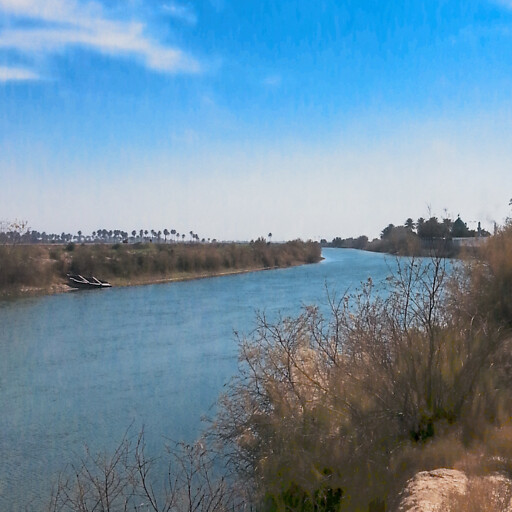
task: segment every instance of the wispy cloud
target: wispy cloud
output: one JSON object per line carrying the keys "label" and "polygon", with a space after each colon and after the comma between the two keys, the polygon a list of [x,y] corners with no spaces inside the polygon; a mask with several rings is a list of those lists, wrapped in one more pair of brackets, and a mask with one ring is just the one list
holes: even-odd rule
{"label": "wispy cloud", "polygon": [[265,77],[262,82],[264,86],[274,87],[278,87],[281,85],[282,81],[282,77],[279,75],[270,75],[266,77]]}
{"label": "wispy cloud", "polygon": [[162,73],[196,72],[200,70],[200,63],[180,49],[164,45],[148,36],[148,28],[142,21],[128,21],[110,18],[100,4],[92,1],[64,0],[0,0],[0,12],[15,21],[31,20],[31,26],[15,25],[0,31],[0,48],[14,50],[28,55],[39,54],[51,54],[63,51],[75,45],[115,57],[135,58],[148,68]]}
{"label": "wispy cloud", "polygon": [[41,78],[38,74],[31,70],[25,68],[15,67],[0,66],[0,83],[4,82],[17,81],[27,81],[40,80]]}
{"label": "wispy cloud", "polygon": [[191,5],[186,4],[182,4],[175,2],[169,2],[162,7],[163,11],[172,17],[181,21],[183,21],[191,25],[195,25],[197,22],[197,16]]}

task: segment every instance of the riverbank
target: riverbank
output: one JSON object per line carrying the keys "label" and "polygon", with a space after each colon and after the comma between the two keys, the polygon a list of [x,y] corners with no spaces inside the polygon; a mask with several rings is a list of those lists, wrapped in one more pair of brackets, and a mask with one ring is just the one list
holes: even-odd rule
{"label": "riverbank", "polygon": [[70,272],[83,275],[93,275],[116,286],[131,286],[164,283],[221,276],[279,268],[283,268],[321,261],[321,249],[318,243],[297,240],[281,244],[270,244],[262,240],[246,244],[112,244],[24,245],[0,247],[0,297],[13,297],[61,293],[72,290],[67,284],[66,274]]}

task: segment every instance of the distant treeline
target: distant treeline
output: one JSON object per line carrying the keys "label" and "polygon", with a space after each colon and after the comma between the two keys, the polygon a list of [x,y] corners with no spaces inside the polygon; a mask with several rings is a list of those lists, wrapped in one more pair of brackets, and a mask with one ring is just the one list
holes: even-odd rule
{"label": "distant treeline", "polygon": [[[115,243],[122,242],[126,243],[145,242],[167,243],[176,242],[190,242],[214,243],[218,241],[214,238],[201,237],[192,230],[187,233],[181,233],[174,229],[166,229],[161,230],[151,229],[132,230],[131,233],[118,229],[108,229],[102,228],[94,231],[90,234],[86,234],[79,230],[75,233],[50,233],[29,229],[27,221],[15,221],[13,222],[0,222],[0,244],[10,243],[37,244],[58,244],[74,242],[79,243]],[[268,233],[268,238],[272,239],[272,234]]]}
{"label": "distant treeline", "polygon": [[456,240],[490,236],[489,232],[481,228],[479,222],[477,230],[470,230],[465,222],[459,217],[454,221],[448,218],[440,220],[434,216],[426,220],[420,217],[415,223],[412,218],[408,218],[403,225],[397,226],[390,224],[382,230],[380,237],[371,241],[365,235],[355,238],[346,238],[336,237],[330,243],[323,239],[321,245],[340,248],[351,248],[371,251],[405,255],[419,255],[434,248],[438,254],[443,254],[447,256],[453,256],[457,254],[461,246]]}
{"label": "distant treeline", "polygon": [[321,249],[318,243],[297,240],[280,244],[270,243],[261,238],[253,242],[245,244],[230,243],[226,244],[158,244],[146,243],[124,244],[78,244],[71,242],[66,245],[0,245],[0,292],[15,293],[26,288],[39,288],[44,290],[56,283],[64,283],[67,272],[85,275],[93,275],[120,285],[134,283],[153,282],[165,279],[194,277],[201,275],[211,275],[234,271],[281,267],[318,262],[321,258]]}

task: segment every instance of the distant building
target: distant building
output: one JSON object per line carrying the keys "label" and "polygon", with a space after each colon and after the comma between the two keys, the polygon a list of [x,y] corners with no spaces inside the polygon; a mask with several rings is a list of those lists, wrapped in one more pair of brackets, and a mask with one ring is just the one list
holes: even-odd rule
{"label": "distant building", "polygon": [[453,237],[452,242],[453,246],[457,248],[468,247],[478,247],[484,244],[487,238],[485,237]]}
{"label": "distant building", "polygon": [[457,238],[464,238],[469,236],[469,230],[466,224],[462,220],[459,215],[458,216],[452,227],[451,233],[454,240]]}

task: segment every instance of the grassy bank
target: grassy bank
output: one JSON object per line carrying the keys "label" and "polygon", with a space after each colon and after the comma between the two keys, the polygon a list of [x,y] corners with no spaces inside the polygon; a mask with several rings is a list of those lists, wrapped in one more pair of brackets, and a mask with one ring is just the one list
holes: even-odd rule
{"label": "grassy bank", "polygon": [[14,295],[30,293],[48,293],[65,290],[66,276],[68,272],[86,275],[92,275],[111,282],[115,286],[152,283],[176,279],[186,279],[231,273],[297,265],[318,262],[321,257],[320,245],[312,242],[293,241],[282,244],[269,243],[260,240],[247,244],[112,244],[22,245],[0,245],[0,295]]}

